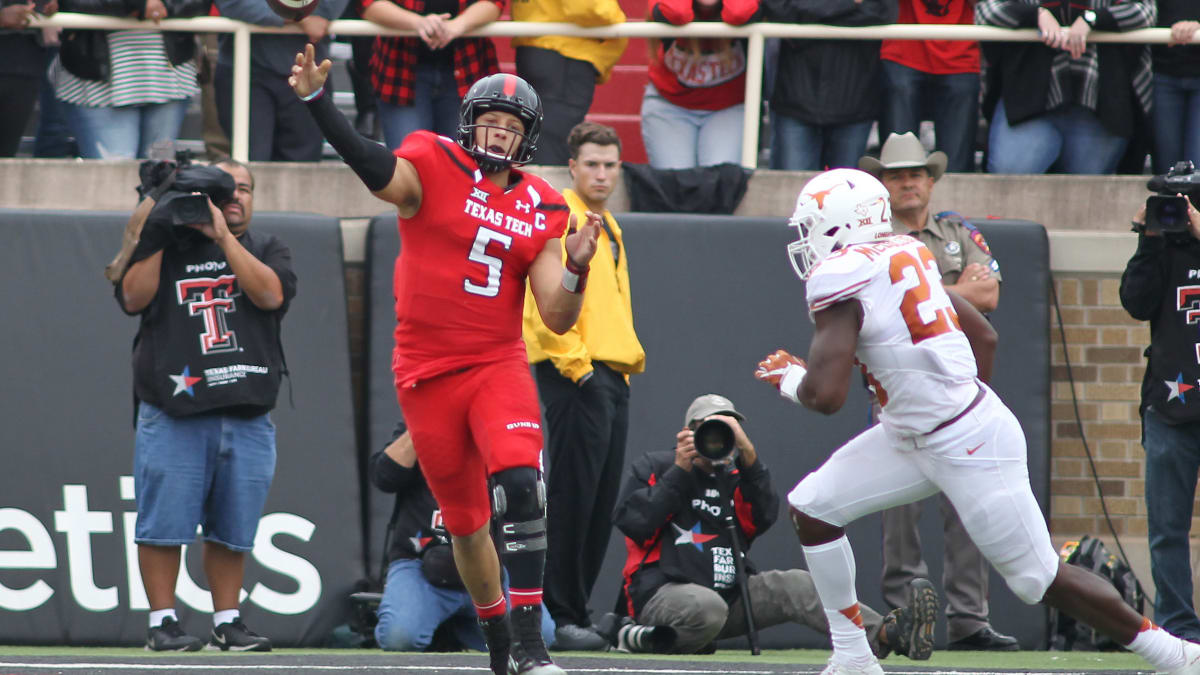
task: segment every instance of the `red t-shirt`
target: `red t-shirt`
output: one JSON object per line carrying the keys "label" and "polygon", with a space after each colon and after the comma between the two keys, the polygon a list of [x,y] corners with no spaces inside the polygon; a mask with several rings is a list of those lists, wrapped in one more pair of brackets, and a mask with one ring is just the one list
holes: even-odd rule
{"label": "red t-shirt", "polygon": [[569,211],[561,195],[540,177],[513,170],[511,187],[504,190],[485,178],[472,157],[453,141],[424,130],[409,134],[395,154],[412,163],[421,179],[423,197],[418,212],[411,218],[398,218],[402,251],[395,262],[394,283],[396,322],[393,370],[401,386],[464,367],[510,358],[527,359],[522,335],[522,320],[526,276],[533,261],[550,240],[560,238],[565,230]]}
{"label": "red t-shirt", "polygon": [[[880,57],[926,73],[939,74],[977,73],[980,69],[980,52],[977,41],[928,40],[883,40],[881,48]],[[952,24],[973,25],[973,4],[967,0],[899,0],[899,24]]]}

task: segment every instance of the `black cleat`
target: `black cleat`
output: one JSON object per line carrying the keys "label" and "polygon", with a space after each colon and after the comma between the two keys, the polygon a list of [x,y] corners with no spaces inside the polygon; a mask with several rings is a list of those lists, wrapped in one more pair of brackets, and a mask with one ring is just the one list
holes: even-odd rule
{"label": "black cleat", "polygon": [[271,651],[272,645],[269,638],[259,635],[249,629],[239,617],[230,622],[220,624],[213,629],[210,640],[209,648],[224,651],[255,651],[264,652]]}
{"label": "black cleat", "polygon": [[885,617],[882,630],[886,636],[886,646],[896,653],[914,660],[928,660],[933,650],[933,634],[938,612],[938,599],[931,583],[924,578],[916,578],[910,582],[908,590],[908,606],[894,610]]}
{"label": "black cleat", "polygon": [[515,664],[510,657],[511,639],[510,621],[507,614],[487,619],[479,619],[479,623],[489,650],[490,666],[493,675],[507,675],[511,672],[515,672]]}
{"label": "black cleat", "polygon": [[527,605],[511,609],[511,617],[514,642],[512,649],[512,655],[515,667],[510,671],[510,675],[566,675],[566,671],[555,664],[548,654],[541,632],[541,615],[543,610],[541,605]]}
{"label": "black cleat", "polygon": [[185,633],[176,618],[166,617],[158,627],[149,627],[145,649],[151,651],[197,651],[203,648],[204,644],[201,639]]}
{"label": "black cleat", "polygon": [[971,635],[949,643],[947,647],[950,650],[993,651],[1018,651],[1020,646],[1016,638],[998,633],[989,625],[986,625]]}

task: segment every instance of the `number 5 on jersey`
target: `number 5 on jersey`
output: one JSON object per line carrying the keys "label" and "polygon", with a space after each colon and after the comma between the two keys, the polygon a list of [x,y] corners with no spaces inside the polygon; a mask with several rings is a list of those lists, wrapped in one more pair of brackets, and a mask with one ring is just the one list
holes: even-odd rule
{"label": "number 5 on jersey", "polygon": [[513,242],[512,236],[480,226],[468,257],[470,261],[484,265],[487,269],[487,285],[480,285],[475,283],[468,278],[464,278],[463,287],[466,292],[486,297],[496,297],[499,293],[503,260],[486,252],[487,245],[492,242],[497,242],[506,250],[510,249]]}

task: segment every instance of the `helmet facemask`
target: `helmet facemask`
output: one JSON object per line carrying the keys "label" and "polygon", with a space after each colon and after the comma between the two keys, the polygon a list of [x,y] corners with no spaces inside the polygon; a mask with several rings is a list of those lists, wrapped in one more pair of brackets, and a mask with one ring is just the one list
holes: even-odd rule
{"label": "helmet facemask", "polygon": [[[506,170],[515,165],[522,165],[532,161],[535,154],[543,116],[540,100],[533,88],[521,78],[507,74],[497,74],[480,79],[469,89],[460,108],[460,117],[457,132],[457,141],[477,162],[481,170],[490,173]],[[505,132],[517,134],[520,138],[506,154],[499,154],[489,150],[486,135],[484,147],[479,147],[477,129],[501,129],[477,123],[478,118],[491,110],[512,114],[522,122],[523,132],[519,133],[507,128]]]}

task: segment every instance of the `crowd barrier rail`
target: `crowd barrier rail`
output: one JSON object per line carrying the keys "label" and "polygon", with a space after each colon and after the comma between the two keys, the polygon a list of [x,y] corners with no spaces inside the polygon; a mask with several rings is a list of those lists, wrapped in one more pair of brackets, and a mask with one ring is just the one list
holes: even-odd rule
{"label": "crowd barrier rail", "polygon": [[[722,37],[747,39],[747,76],[743,126],[742,165],[750,169],[757,168],[766,38],[783,38],[880,40],[885,39],[920,40],[930,39],[1005,42],[1039,42],[1037,29],[1008,29],[990,26],[898,24],[868,27],[841,27],[818,24],[756,23],[734,26],[718,22],[696,22],[677,27],[657,22],[635,21],[610,26],[586,28],[567,23],[497,21],[468,34],[492,38],[555,35],[595,38],[653,38]],[[207,33],[232,33],[234,42],[234,65],[231,155],[242,162],[248,159],[249,129],[250,39],[252,34],[301,34],[300,26],[265,27],[221,17],[201,17],[153,22],[86,14],[60,12],[51,17],[35,16],[30,26],[109,30],[150,29]],[[1088,35],[1089,42],[1122,43],[1168,43],[1170,28],[1148,28],[1119,33],[1096,31]],[[386,28],[364,20],[334,20],[330,26],[330,34],[342,36],[383,35],[416,36],[415,32]],[[1200,31],[1193,41],[1200,42]]]}

